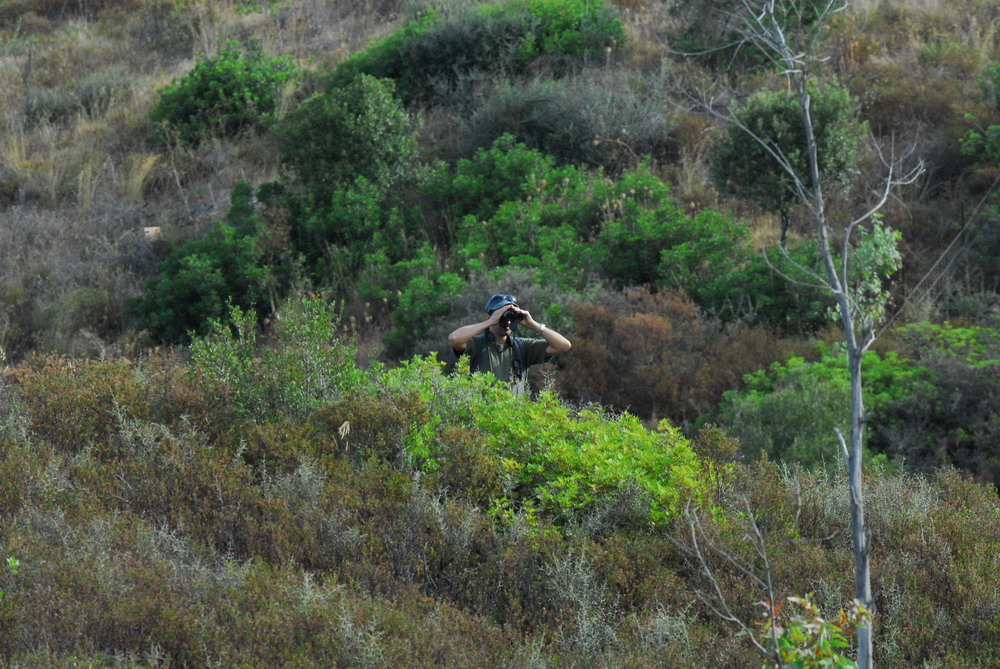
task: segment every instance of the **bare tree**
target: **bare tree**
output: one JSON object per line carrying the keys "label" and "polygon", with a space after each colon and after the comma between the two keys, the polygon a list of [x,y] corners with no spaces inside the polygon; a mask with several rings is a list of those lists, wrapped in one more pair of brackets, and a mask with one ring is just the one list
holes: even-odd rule
{"label": "bare tree", "polygon": [[[876,339],[875,323],[883,317],[888,296],[880,288],[886,270],[898,266],[899,254],[895,247],[896,236],[880,225],[878,213],[898,186],[915,182],[924,171],[920,161],[907,168],[908,152],[897,154],[891,143],[886,151],[874,144],[883,169],[879,184],[871,190],[870,201],[858,207],[863,212],[842,226],[834,227],[828,210],[811,107],[813,70],[822,60],[817,54],[823,30],[833,16],[847,7],[842,0],[796,0],[781,2],[774,0],[739,0],[732,18],[737,22],[740,46],[755,49],[779,69],[797,100],[804,130],[804,147],[781,147],[742,123],[732,107],[710,98],[703,100],[705,109],[757,141],[786,173],[788,186],[809,214],[822,263],[819,272],[797,266],[795,274],[833,297],[842,330],[850,379],[850,436],[846,437],[837,431],[847,466],[855,571],[855,595],[864,607],[871,609],[870,538],[865,519],[862,479],[862,448],[865,425],[870,416],[865,412],[862,378],[862,359]],[[858,665],[863,669],[873,667],[871,626],[867,624],[859,629]],[[786,23],[794,16],[810,15],[810,29],[796,31],[793,40],[786,35]],[[808,157],[808,174],[800,174],[788,155],[804,149]],[[833,246],[835,233],[842,237],[839,258]]]}

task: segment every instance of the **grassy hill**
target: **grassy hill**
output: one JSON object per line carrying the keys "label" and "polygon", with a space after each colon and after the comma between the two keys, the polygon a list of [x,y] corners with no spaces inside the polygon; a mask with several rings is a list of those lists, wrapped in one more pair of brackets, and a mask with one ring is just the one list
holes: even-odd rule
{"label": "grassy hill", "polygon": [[[808,213],[739,191],[719,162],[727,130],[702,104],[705,94],[740,106],[787,85],[752,48],[735,47],[730,3],[557,0],[437,3],[204,0],[7,0],[0,10],[0,425],[0,657],[4,666],[278,666],[645,667],[760,666],[763,657],[739,629],[768,619],[762,601],[785,602],[783,625],[801,610],[786,597],[808,595],[831,622],[851,606],[852,564],[847,499],[832,428],[845,420],[845,372],[823,295],[788,282],[773,270],[784,223],[791,255],[808,266],[814,257]],[[867,201],[880,165],[874,147],[904,147],[927,166],[921,181],[894,192],[881,222],[901,235],[902,268],[889,283],[891,320],[865,364],[870,421],[866,490],[872,532],[876,662],[884,666],[993,666],[1000,604],[993,586],[1000,529],[996,372],[1000,355],[997,258],[1000,20],[991,2],[850,3],[816,39],[825,58],[815,81],[845,91],[860,142],[829,205],[836,222]],[[453,371],[446,333],[474,319],[493,292],[515,292],[534,314],[573,339],[573,351],[536,371],[524,396]],[[810,2],[789,26],[811,37]]]}

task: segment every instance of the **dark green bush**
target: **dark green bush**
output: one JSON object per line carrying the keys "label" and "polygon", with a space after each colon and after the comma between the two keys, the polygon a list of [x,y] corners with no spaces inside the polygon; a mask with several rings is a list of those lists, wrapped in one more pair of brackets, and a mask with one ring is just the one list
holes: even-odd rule
{"label": "dark green bush", "polygon": [[995,62],[990,64],[980,76],[979,79],[983,104],[992,112],[996,113],[1000,113],[1000,62]]}
{"label": "dark green bush", "polygon": [[297,177],[301,183],[325,195],[360,178],[366,179],[381,187],[387,187],[412,173],[418,148],[414,134],[419,127],[393,96],[393,82],[362,75],[343,86],[315,94],[303,101],[288,113],[276,129],[283,162]]}
{"label": "dark green bush", "polygon": [[150,114],[151,121],[163,124],[165,130],[160,133],[161,140],[175,135],[184,143],[195,145],[208,136],[233,136],[242,131],[267,124],[277,108],[285,82],[297,75],[297,69],[290,56],[266,56],[261,42],[251,42],[242,52],[237,43],[231,43],[214,56],[200,59],[191,72],[177,79],[159,91],[160,97]]}
{"label": "dark green bush", "polygon": [[962,154],[973,157],[977,164],[986,167],[995,167],[1000,165],[1000,125],[991,125],[986,128],[978,128],[967,131],[966,136],[962,138]]}
{"label": "dark green bush", "polygon": [[254,212],[251,187],[242,182],[233,190],[231,206],[227,221],[217,221],[214,228],[203,238],[190,240],[173,247],[158,265],[158,275],[148,280],[143,295],[130,301],[128,308],[140,327],[148,329],[159,339],[169,342],[186,342],[190,332],[204,333],[211,319],[225,320],[230,305],[265,313],[273,278],[261,240],[261,220]]}
{"label": "dark green bush", "polygon": [[904,460],[913,471],[930,472],[950,463],[982,480],[997,484],[1000,480],[1000,451],[997,447],[1000,426],[997,422],[1000,406],[996,393],[991,390],[1000,380],[1000,332],[993,328],[979,327],[962,327],[921,323],[902,328],[896,335],[902,351],[912,359],[914,367],[923,371],[927,381],[912,388],[911,392],[894,395],[879,416],[883,420],[873,423],[876,437],[888,453]]}
{"label": "dark green bush", "polygon": [[[808,149],[799,101],[792,90],[770,92],[765,90],[754,95],[734,114],[747,131],[732,125],[713,149],[712,170],[719,188],[723,193],[757,202],[766,210],[781,215],[783,241],[788,227],[788,217],[792,208],[801,203],[796,194],[794,180],[811,187]],[[857,108],[847,89],[836,85],[819,86],[814,84],[810,90],[812,115],[819,167],[824,193],[828,196],[852,182],[858,172],[856,161],[864,126],[858,119]],[[783,158],[794,173],[794,179],[773,155],[774,150]]]}
{"label": "dark green bush", "polygon": [[396,79],[401,96],[409,102],[449,99],[460,86],[470,84],[475,78],[522,73],[529,64],[541,60],[561,72],[580,63],[605,58],[605,51],[623,43],[625,38],[623,24],[616,11],[603,3],[580,0],[550,0],[534,1],[514,0],[509,2],[483,5],[447,17],[431,13],[409,23],[395,33],[361,51],[339,65],[329,78],[331,86],[343,86],[363,74]]}
{"label": "dark green bush", "polygon": [[[709,209],[691,216],[675,204],[669,185],[656,176],[646,163],[613,179],[569,165],[557,166],[552,158],[505,135],[489,149],[480,149],[472,160],[460,160],[453,171],[439,166],[422,185],[420,192],[433,214],[424,219],[432,238],[444,240],[441,246],[451,250],[452,267],[474,275],[509,266],[536,271],[536,279],[567,290],[582,290],[596,279],[622,286],[650,285],[665,288],[682,288],[704,310],[722,319],[771,323],[787,331],[811,331],[825,322],[826,303],[817,292],[795,286],[773,272],[771,264],[798,277],[775,250],[769,263],[752,251],[749,230],[741,223]],[[812,268],[818,260],[811,246],[804,245],[789,250],[792,259]]]}
{"label": "dark green bush", "polygon": [[[479,220],[489,220],[504,202],[522,200],[533,193],[541,180],[557,175],[557,169],[553,158],[536,149],[531,149],[512,135],[506,134],[493,140],[490,146],[479,148],[471,159],[459,159],[451,169],[441,163],[421,185],[421,197],[442,221],[441,225],[452,232],[447,238],[452,244],[455,239],[455,230],[464,216],[473,216]],[[564,171],[558,169],[558,177],[567,177],[576,171],[569,168]]]}
{"label": "dark green bush", "polygon": [[424,336],[432,323],[448,313],[452,301],[465,282],[457,273],[441,270],[430,246],[423,246],[413,259],[396,263],[392,269],[398,280],[403,282],[398,294],[392,317],[395,329],[384,338],[389,355],[397,354],[412,346],[414,341]]}

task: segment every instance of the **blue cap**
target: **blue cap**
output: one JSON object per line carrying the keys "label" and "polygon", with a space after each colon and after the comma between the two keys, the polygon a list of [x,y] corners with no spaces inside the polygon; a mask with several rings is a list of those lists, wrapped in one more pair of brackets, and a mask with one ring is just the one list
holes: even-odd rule
{"label": "blue cap", "polygon": [[515,296],[507,294],[498,294],[493,296],[487,301],[485,309],[487,313],[491,313],[494,311],[507,305],[512,305],[517,306],[517,299]]}

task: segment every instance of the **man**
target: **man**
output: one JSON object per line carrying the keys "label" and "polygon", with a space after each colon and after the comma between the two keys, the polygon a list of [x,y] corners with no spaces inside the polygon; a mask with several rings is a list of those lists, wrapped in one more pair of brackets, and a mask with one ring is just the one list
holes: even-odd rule
{"label": "man", "polygon": [[[537,323],[528,311],[520,308],[515,296],[500,294],[491,297],[486,303],[485,316],[480,322],[460,327],[449,335],[449,341],[457,357],[467,355],[470,359],[470,371],[475,372],[490,372],[503,382],[525,378],[527,370],[531,365],[546,362],[553,356],[571,349],[570,341],[544,324]],[[520,325],[537,332],[540,338],[523,338],[514,336],[513,331]]]}

